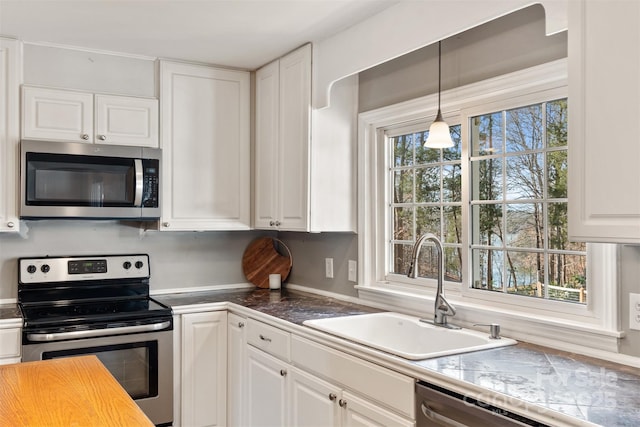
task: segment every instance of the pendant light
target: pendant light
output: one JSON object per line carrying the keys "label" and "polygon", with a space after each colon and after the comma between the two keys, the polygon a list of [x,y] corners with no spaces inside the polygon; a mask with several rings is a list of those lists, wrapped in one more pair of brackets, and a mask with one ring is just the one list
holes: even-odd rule
{"label": "pendant light", "polygon": [[448,124],[443,120],[440,107],[441,85],[441,40],[438,43],[438,106],[437,115],[434,122],[430,125],[428,137],[424,144],[425,148],[449,148],[454,146],[453,139],[452,141]]}

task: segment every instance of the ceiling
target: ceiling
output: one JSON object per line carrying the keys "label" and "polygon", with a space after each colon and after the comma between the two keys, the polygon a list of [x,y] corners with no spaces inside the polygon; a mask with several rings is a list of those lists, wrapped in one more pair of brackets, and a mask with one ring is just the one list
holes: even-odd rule
{"label": "ceiling", "polygon": [[107,51],[199,62],[248,69],[255,69],[307,42],[318,42],[399,2],[399,0],[0,0],[0,35],[17,38],[29,42],[41,42]]}

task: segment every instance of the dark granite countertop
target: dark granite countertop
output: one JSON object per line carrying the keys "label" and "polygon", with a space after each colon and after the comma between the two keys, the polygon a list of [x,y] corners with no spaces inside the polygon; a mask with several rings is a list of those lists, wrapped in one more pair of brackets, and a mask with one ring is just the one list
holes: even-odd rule
{"label": "dark granite countertop", "polygon": [[22,317],[21,312],[17,304],[0,304],[0,320],[6,320],[19,319]]}
{"label": "dark granite countertop", "polygon": [[[509,399],[511,404],[516,399],[538,406],[543,410],[557,411],[575,418],[608,427],[640,426],[640,371],[635,368],[530,344],[519,341],[517,345],[425,360],[408,363],[487,390]],[[273,291],[266,289],[230,290],[199,292],[154,296],[159,301],[173,307],[203,303],[230,302],[300,325],[304,320],[383,311],[333,298],[284,289]],[[499,406],[494,394],[490,399]]]}

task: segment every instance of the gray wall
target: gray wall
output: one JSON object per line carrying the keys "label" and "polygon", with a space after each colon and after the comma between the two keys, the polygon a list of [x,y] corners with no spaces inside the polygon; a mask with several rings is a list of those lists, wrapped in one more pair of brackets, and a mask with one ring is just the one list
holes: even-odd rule
{"label": "gray wall", "polygon": [[620,341],[620,351],[625,354],[640,357],[640,331],[629,329],[629,294],[632,293],[640,294],[640,246],[620,245],[619,269],[620,277],[619,300],[619,312],[622,329],[625,331],[626,337]]}
{"label": "gray wall", "polygon": [[169,232],[147,231],[115,221],[45,220],[41,221],[27,221],[23,223],[24,235],[0,234],[0,299],[15,299],[17,295],[17,261],[18,257],[41,256],[90,255],[113,254],[146,253],[150,255],[151,278],[151,291],[170,289],[246,283],[241,264],[243,252],[251,240],[261,235],[274,235],[264,232]]}

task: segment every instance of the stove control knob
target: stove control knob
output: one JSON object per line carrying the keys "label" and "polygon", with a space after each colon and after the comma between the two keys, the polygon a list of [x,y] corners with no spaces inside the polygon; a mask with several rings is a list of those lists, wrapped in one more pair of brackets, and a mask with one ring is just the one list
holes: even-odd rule
{"label": "stove control knob", "polygon": [[27,272],[30,274],[34,274],[37,270],[36,266],[34,265],[29,265],[27,268]]}
{"label": "stove control knob", "polygon": [[123,268],[126,270],[130,269],[131,267],[131,262],[127,261],[126,260],[123,264]]}
{"label": "stove control knob", "polygon": [[135,263],[135,267],[138,269],[142,268],[144,264],[143,263],[142,261],[138,261]]}
{"label": "stove control knob", "polygon": [[50,270],[50,266],[47,264],[43,264],[41,267],[42,274],[43,273],[48,273]]}

